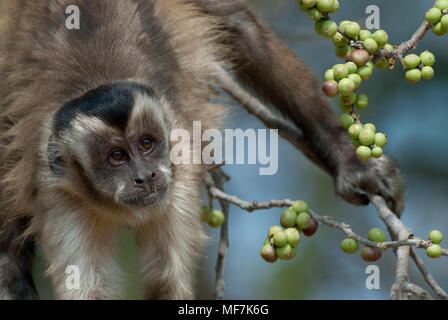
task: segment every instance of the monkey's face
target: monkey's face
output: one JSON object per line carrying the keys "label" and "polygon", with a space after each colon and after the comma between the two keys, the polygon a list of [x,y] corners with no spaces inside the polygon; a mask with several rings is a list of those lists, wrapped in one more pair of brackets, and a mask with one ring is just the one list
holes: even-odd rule
{"label": "monkey's face", "polygon": [[66,152],[74,164],[85,178],[82,184],[88,184],[91,190],[98,192],[102,196],[108,197],[119,205],[131,208],[140,208],[149,206],[162,199],[168,190],[171,176],[168,136],[169,126],[163,111],[166,107],[167,102],[154,97],[149,89],[133,83],[121,83],[101,87],[87,93],[83,96],[66,104],[56,115],[54,128],[56,135],[66,151],[61,154],[63,159]]}
{"label": "monkey's face", "polygon": [[161,134],[151,126],[145,131],[138,130],[129,135],[119,135],[104,132],[91,136],[87,141],[89,152],[88,167],[86,171],[96,188],[111,197],[119,204],[129,207],[143,207],[148,206],[161,199],[167,191],[170,172],[166,144]]}

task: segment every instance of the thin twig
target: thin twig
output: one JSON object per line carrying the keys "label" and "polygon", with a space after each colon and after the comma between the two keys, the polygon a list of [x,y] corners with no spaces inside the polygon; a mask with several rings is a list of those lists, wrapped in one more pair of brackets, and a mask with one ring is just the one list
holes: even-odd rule
{"label": "thin twig", "polygon": [[[220,238],[218,250],[216,266],[215,269],[216,273],[215,288],[213,298],[216,300],[222,300],[224,296],[225,285],[224,276],[225,257],[227,249],[229,245],[228,230],[229,208],[229,203],[222,199],[218,199],[222,210],[225,217],[225,221],[221,227],[220,234]],[[224,186],[225,174],[220,168],[211,173],[212,178],[215,185],[219,188],[223,190]]]}
{"label": "thin twig", "polygon": [[423,262],[417,254],[413,247],[412,249],[411,247],[411,251],[410,253],[413,260],[417,266],[420,272],[427,283],[431,288],[441,299],[448,300],[448,295],[442,287],[436,282],[432,276],[427,270]]}

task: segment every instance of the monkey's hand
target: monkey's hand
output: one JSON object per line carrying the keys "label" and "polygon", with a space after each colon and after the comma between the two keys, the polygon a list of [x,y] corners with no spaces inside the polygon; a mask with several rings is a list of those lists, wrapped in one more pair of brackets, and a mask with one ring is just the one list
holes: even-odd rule
{"label": "monkey's hand", "polygon": [[[366,205],[370,202],[366,194],[368,193],[382,196],[386,201],[389,207],[396,215],[400,216],[405,204],[405,191],[403,178],[396,160],[389,156],[384,154],[380,159],[372,159],[366,162],[361,162],[354,156],[343,161],[337,168],[334,179],[336,193],[344,199],[349,202],[356,205]],[[355,153],[352,148],[351,154]]]}

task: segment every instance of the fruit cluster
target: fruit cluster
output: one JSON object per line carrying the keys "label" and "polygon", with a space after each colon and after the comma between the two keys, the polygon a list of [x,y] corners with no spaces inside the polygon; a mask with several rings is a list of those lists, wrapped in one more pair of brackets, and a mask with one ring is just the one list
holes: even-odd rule
{"label": "fruit cluster", "polygon": [[212,210],[208,207],[207,206],[203,206],[201,210],[201,216],[203,221],[207,223],[210,227],[216,228],[220,226],[224,223],[225,219],[225,216],[223,212],[219,210]]}
{"label": "fruit cluster", "polygon": [[[368,97],[364,94],[357,94],[356,91],[362,82],[370,78],[375,68],[382,69],[393,68],[394,58],[383,57],[382,53],[393,50],[397,48],[388,43],[389,39],[387,32],[383,30],[377,30],[373,34],[368,30],[363,30],[358,23],[351,21],[343,21],[338,25],[329,18],[329,13],[336,13],[339,8],[339,0],[297,0],[301,10],[307,12],[309,17],[315,21],[315,29],[317,33],[333,40],[335,47],[334,51],[337,57],[347,61],[343,64],[337,64],[325,72],[325,81],[322,87],[325,94],[330,97],[335,97],[340,93],[340,107],[346,113],[340,116],[340,121],[344,127],[348,128],[350,136],[354,139],[353,143],[357,149],[357,156],[362,161],[366,161],[372,157],[381,157],[383,148],[386,142],[385,134],[378,134],[382,143],[359,143],[359,132],[366,129],[360,122],[357,110],[364,110],[368,104]],[[419,56],[411,54],[402,59],[407,69],[405,76],[408,81],[412,83],[418,82],[421,78],[429,80],[435,75],[432,67],[435,61],[434,55],[427,50]],[[427,12],[426,17],[427,21],[432,24],[434,33],[440,35],[448,32],[448,0],[438,0],[434,7]],[[371,134],[363,133],[366,137],[367,141],[372,140]],[[353,131],[349,129],[353,125]],[[354,132],[354,137],[350,132]]]}
{"label": "fruit cluster", "polygon": [[408,81],[412,83],[418,83],[422,78],[426,80],[431,80],[434,76],[434,70],[432,67],[435,62],[435,57],[430,51],[425,51],[419,56],[415,54],[410,54],[405,57],[403,61],[407,69],[405,76]]}
{"label": "fruit cluster", "polygon": [[430,232],[428,236],[429,240],[434,244],[430,246],[426,249],[426,251],[427,255],[432,258],[437,258],[441,256],[442,254],[442,249],[438,244],[442,241],[443,237],[442,233],[438,230],[434,230]]}
{"label": "fruit cluster", "polygon": [[[383,154],[383,148],[387,143],[387,139],[385,133],[376,133],[376,127],[370,123],[363,125],[359,123],[353,123],[348,128],[348,132],[352,139],[353,146],[357,148],[356,153],[358,159],[363,162],[368,161],[371,157],[378,158]],[[349,122],[345,123],[341,120],[344,126]]]}
{"label": "fruit cluster", "polygon": [[[381,258],[382,254],[382,250],[377,247],[371,247],[367,246],[362,249],[361,254],[362,259],[368,262],[376,261]],[[352,254],[356,252],[359,246],[357,241],[351,238],[345,238],[341,243],[341,248],[344,252]],[[376,242],[384,242],[386,239],[386,235],[381,229],[377,228],[372,228],[368,233],[368,240]]]}
{"label": "fruit cluster", "polygon": [[425,17],[427,22],[432,25],[432,30],[435,35],[442,36],[448,32],[448,0],[438,0],[435,4],[435,6],[427,11]]}
{"label": "fruit cluster", "polygon": [[281,226],[272,226],[268,231],[268,235],[260,252],[263,259],[272,263],[278,260],[276,259],[287,260],[292,259],[296,254],[297,245],[299,244],[301,231],[306,236],[312,236],[318,230],[318,223],[312,218],[308,212],[308,207],[307,203],[301,200],[298,200],[289,208],[283,211],[280,220]]}

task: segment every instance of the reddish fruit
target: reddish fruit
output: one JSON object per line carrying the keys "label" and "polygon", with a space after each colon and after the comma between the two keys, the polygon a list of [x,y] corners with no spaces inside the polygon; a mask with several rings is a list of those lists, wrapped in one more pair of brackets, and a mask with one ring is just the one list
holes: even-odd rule
{"label": "reddish fruit", "polygon": [[309,227],[307,229],[303,230],[302,230],[305,236],[309,237],[314,235],[316,232],[318,228],[318,223],[313,219],[311,219],[308,224],[309,224]]}
{"label": "reddish fruit", "polygon": [[323,83],[322,88],[323,92],[329,97],[335,97],[338,93],[338,82],[337,82],[334,80],[328,80]]}
{"label": "reddish fruit", "polygon": [[362,49],[356,49],[347,55],[347,60],[353,62],[359,67],[366,65],[370,58],[369,54],[366,50]]}
{"label": "reddish fruit", "polygon": [[375,248],[369,247],[364,247],[361,252],[362,259],[368,262],[372,262],[376,261],[381,258],[382,253],[381,249],[380,249],[376,247]]}

